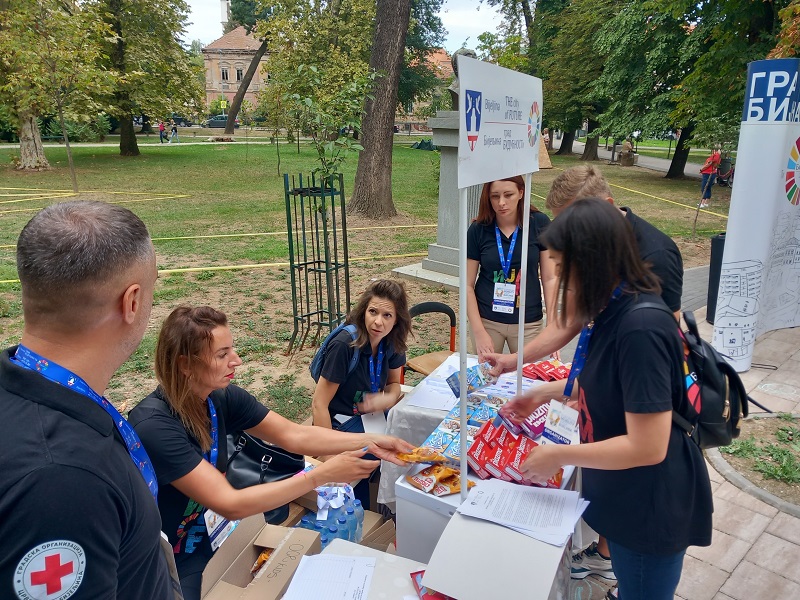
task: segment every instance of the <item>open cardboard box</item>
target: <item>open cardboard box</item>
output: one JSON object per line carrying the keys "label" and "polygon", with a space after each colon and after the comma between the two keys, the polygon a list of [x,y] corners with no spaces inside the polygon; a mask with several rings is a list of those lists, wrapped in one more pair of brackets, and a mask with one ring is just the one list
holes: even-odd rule
{"label": "open cardboard box", "polygon": [[[282,597],[292,578],[303,555],[319,554],[321,548],[319,536],[316,532],[304,529],[264,524],[256,536],[242,547],[241,536],[233,540],[233,537],[245,523],[247,519],[238,526],[213,558],[223,559],[221,553],[225,550],[228,559],[238,546],[241,550],[226,569],[213,582],[211,578],[218,574],[219,563],[211,570],[212,562],[203,574],[203,600],[246,600],[258,598],[260,600],[276,600]],[[254,579],[250,573],[250,569],[260,553],[265,548],[275,548],[272,554]],[[253,525],[248,524],[244,535]],[[263,517],[257,516],[263,524]]]}
{"label": "open cardboard box", "polygon": [[[321,548],[318,533],[292,527],[306,511],[296,503],[290,503],[289,517],[280,525],[266,525],[261,514],[243,519],[210,561],[203,574],[201,597],[205,600],[244,600],[254,598],[261,600],[273,600],[281,597],[293,576],[302,555],[319,553]],[[391,520],[385,523],[381,514],[365,510],[362,544],[383,551],[395,536],[394,524]],[[254,580],[250,574],[250,569],[263,547],[275,547],[275,551]]]}

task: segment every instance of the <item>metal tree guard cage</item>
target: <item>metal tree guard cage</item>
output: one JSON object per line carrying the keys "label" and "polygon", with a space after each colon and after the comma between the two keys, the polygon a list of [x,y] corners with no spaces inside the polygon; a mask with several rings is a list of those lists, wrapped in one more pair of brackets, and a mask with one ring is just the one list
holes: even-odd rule
{"label": "metal tree guard cage", "polygon": [[285,353],[291,353],[300,335],[297,349],[302,349],[312,331],[311,344],[316,345],[324,327],[331,331],[343,321],[350,307],[349,266],[343,181],[342,174],[319,178],[312,174],[310,178],[301,174],[295,177],[284,173],[284,181],[294,328]]}

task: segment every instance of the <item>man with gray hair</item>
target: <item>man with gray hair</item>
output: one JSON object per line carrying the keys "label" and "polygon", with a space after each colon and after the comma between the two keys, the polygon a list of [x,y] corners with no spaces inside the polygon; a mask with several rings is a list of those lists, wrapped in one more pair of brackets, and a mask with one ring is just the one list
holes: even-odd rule
{"label": "man with gray hair", "polygon": [[2,598],[127,598],[158,599],[174,597],[167,564],[160,545],[160,518],[155,500],[157,485],[153,468],[135,432],[102,395],[114,373],[138,346],[148,325],[157,273],[154,250],[145,224],[128,209],[100,202],[68,202],[49,206],[34,216],[22,230],[17,245],[17,264],[21,284],[24,327],[20,345],[0,352],[0,589]]}

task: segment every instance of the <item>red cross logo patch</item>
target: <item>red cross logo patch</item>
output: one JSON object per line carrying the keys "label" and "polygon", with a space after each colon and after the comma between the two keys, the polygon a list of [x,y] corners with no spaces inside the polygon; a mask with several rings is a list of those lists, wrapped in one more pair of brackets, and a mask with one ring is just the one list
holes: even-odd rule
{"label": "red cross logo patch", "polygon": [[86,556],[81,546],[77,543],[65,540],[57,540],[39,545],[29,550],[18,564],[14,576],[14,588],[19,600],[63,600],[73,595],[82,583],[86,567]]}

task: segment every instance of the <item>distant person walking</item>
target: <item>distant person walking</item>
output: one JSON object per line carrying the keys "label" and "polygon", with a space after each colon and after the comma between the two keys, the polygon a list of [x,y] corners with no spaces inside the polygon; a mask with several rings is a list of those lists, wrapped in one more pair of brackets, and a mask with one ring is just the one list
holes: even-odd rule
{"label": "distant person walking", "polygon": [[703,166],[700,170],[702,176],[701,183],[701,200],[699,204],[699,208],[708,208],[711,195],[711,189],[715,182],[716,177],[721,160],[719,148],[715,148],[705,162]]}
{"label": "distant person walking", "polygon": [[166,130],[164,122],[161,120],[159,120],[158,127],[159,129],[160,143],[164,143],[166,139]]}
{"label": "distant person walking", "polygon": [[168,143],[172,143],[172,140],[179,144],[178,133],[178,128],[176,123],[173,119],[171,122],[171,134]]}

